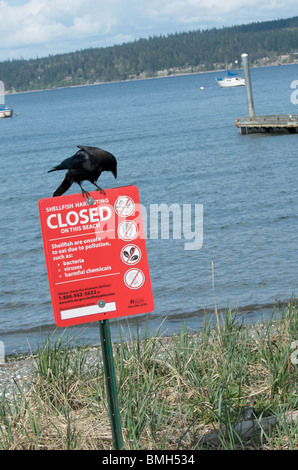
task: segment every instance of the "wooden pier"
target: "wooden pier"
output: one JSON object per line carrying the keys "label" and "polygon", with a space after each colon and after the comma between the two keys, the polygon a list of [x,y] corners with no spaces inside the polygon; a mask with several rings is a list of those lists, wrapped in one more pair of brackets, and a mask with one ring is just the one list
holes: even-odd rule
{"label": "wooden pier", "polygon": [[245,79],[246,91],[249,117],[241,117],[235,119],[235,126],[239,128],[241,134],[260,133],[288,133],[293,134],[298,132],[298,115],[289,114],[285,115],[270,115],[256,116],[255,114],[252,90],[249,66],[248,63],[248,55],[245,53],[241,55],[242,59]]}
{"label": "wooden pier", "polygon": [[290,134],[298,133],[298,115],[288,114],[290,115],[274,115],[256,116],[236,118],[235,121],[235,126],[239,128],[241,134],[258,133],[292,133]]}

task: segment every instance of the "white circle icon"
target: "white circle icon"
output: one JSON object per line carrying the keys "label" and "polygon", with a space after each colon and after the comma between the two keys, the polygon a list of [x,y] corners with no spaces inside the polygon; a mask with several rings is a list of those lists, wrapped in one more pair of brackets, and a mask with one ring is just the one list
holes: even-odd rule
{"label": "white circle icon", "polygon": [[127,217],[131,215],[135,210],[135,204],[132,198],[128,196],[121,196],[116,199],[114,206],[114,209],[118,216],[125,217]]}
{"label": "white circle icon", "polygon": [[133,240],[138,236],[138,228],[137,224],[133,221],[129,220],[127,220],[120,223],[117,230],[119,238],[120,238],[125,241],[128,240],[128,241]]}
{"label": "white circle icon", "polygon": [[120,254],[121,259],[125,264],[129,265],[133,265],[137,264],[140,260],[142,255],[141,251],[139,247],[133,244],[131,244],[123,247]]}
{"label": "white circle icon", "polygon": [[145,275],[140,269],[134,268],[127,271],[124,276],[124,282],[127,287],[131,289],[138,289],[143,286],[143,285],[145,281]]}

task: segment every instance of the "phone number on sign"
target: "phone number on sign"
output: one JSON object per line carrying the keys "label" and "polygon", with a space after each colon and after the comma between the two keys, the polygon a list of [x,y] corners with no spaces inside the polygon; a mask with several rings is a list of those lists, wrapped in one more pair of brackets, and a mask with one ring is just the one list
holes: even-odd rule
{"label": "phone number on sign", "polygon": [[96,289],[91,291],[80,292],[72,294],[59,295],[59,300],[64,300],[73,299],[81,297],[93,295],[97,293]]}

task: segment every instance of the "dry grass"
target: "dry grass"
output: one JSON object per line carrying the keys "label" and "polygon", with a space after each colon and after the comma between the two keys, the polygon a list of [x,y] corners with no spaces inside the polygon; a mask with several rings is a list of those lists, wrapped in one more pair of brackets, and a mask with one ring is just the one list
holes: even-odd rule
{"label": "dry grass", "polygon": [[[151,337],[145,332],[141,341],[139,329],[136,337],[122,337],[120,343],[114,345],[114,357],[124,443],[125,449],[263,449],[294,449],[298,447],[298,423],[283,423],[285,413],[298,409],[297,378],[297,366],[291,362],[291,343],[298,339],[297,302],[292,300],[286,305],[274,310],[272,319],[262,327],[245,328],[230,310],[226,312],[225,319],[212,330],[207,320],[200,334],[190,334],[185,326],[179,335],[164,339],[159,333]],[[13,400],[8,400],[4,393],[0,402],[0,449],[113,449],[104,381],[104,374],[100,358],[95,366],[90,367],[86,363],[87,350],[74,347],[64,351],[59,341],[53,345],[45,344],[39,349],[35,381],[29,392],[18,390]],[[235,431],[235,426],[247,418],[250,406],[254,418],[258,419],[274,414],[282,425],[277,425],[271,433],[260,432],[245,439]],[[205,439],[207,434],[218,430],[218,441],[215,445]]]}

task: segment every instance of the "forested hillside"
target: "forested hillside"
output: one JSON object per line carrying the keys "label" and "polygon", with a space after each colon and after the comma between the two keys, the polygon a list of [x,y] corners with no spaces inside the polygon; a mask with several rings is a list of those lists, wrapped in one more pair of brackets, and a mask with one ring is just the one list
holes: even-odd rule
{"label": "forested hillside", "polygon": [[156,76],[159,71],[166,70],[168,74],[174,73],[179,70],[184,71],[208,71],[235,66],[235,60],[241,61],[240,56],[244,52],[249,54],[250,64],[253,65],[259,60],[266,57],[273,61],[278,57],[285,55],[289,56],[290,60],[298,57],[293,53],[298,52],[298,17],[273,21],[261,22],[221,29],[199,30],[137,40],[133,42],[104,48],[92,48],[79,51],[30,60],[8,60],[0,63],[0,78],[5,84],[6,91],[10,92],[41,89],[122,80],[141,77]]}

